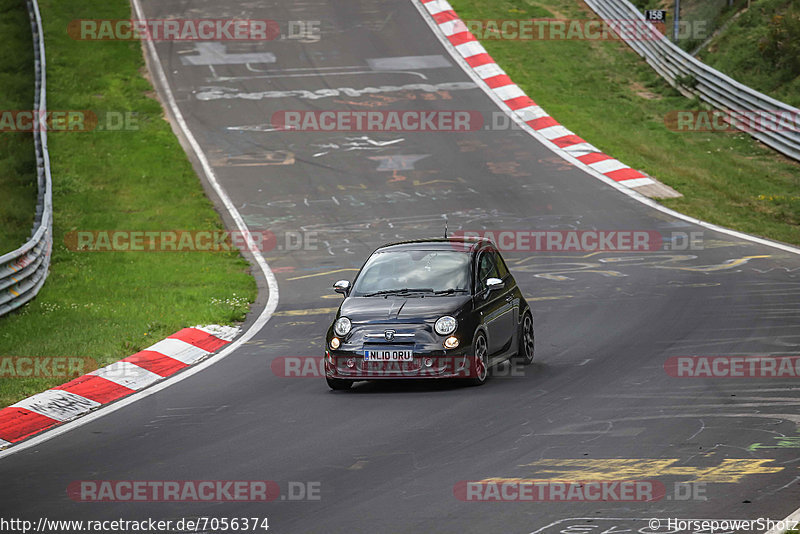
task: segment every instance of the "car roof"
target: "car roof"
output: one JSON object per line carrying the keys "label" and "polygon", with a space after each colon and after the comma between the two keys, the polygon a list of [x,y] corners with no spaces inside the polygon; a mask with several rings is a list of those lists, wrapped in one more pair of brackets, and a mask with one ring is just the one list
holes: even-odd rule
{"label": "car roof", "polygon": [[404,250],[448,250],[466,252],[473,252],[483,248],[495,246],[489,238],[480,237],[454,236],[445,238],[434,238],[411,240],[387,244],[377,249],[375,252],[399,251]]}

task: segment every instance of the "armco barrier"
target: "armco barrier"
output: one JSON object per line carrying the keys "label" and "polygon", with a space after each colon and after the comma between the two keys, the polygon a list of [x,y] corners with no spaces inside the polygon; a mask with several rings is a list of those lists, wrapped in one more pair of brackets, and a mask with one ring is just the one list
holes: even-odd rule
{"label": "armco barrier", "polygon": [[[52,244],[52,186],[49,157],[47,146],[47,131],[42,128],[35,128],[33,133],[37,166],[38,194],[35,219],[31,238],[21,247],[0,257],[0,316],[12,311],[34,298],[44,283],[48,273]],[[41,19],[37,0],[28,0],[27,5],[30,17],[33,37],[35,64],[35,85],[34,110],[40,113],[46,112],[46,78],[45,53]]]}
{"label": "armco barrier", "polygon": [[[756,91],[740,83],[699,61],[682,50],[662,35],[655,38],[641,39],[634,35],[625,36],[622,29],[620,37],[664,78],[684,94],[697,96],[707,103],[718,109],[752,112],[786,113],[791,117],[798,117],[800,110]],[[787,128],[783,129],[753,131],[748,128],[747,133],[774,149],[796,160],[800,160],[800,130]],[[607,22],[639,20],[645,23],[643,15],[628,0],[585,0],[587,5]]]}

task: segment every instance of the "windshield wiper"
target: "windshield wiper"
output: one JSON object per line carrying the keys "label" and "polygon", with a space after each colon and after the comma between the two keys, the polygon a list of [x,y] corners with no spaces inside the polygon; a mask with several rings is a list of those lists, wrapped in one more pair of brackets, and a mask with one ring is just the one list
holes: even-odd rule
{"label": "windshield wiper", "polygon": [[458,292],[464,293],[469,291],[466,290],[468,289],[460,288],[448,288],[450,289],[435,291],[434,294],[437,295],[441,295],[452,294]]}
{"label": "windshield wiper", "polygon": [[432,293],[434,289],[430,288],[404,288],[400,289],[393,289],[378,291],[363,295],[367,297],[382,295],[397,294],[422,293]]}

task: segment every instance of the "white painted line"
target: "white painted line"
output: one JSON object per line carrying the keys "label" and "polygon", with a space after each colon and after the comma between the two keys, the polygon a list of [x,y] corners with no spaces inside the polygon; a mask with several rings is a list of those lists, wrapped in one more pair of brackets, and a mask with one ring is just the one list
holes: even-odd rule
{"label": "white painted line", "polygon": [[[800,507],[792,513],[783,520],[783,524],[795,525],[795,530],[800,523]],[[769,530],[764,534],[783,534],[789,530],[791,530],[787,528],[783,529],[776,526]]]}
{"label": "white painted line", "polygon": [[423,6],[416,0],[410,0],[422,18],[442,45],[461,68],[487,95],[499,108],[507,112],[518,125],[547,148],[567,161],[622,193],[653,209],[669,215],[675,218],[718,232],[734,237],[795,254],[800,255],[800,249],[794,246],[765,239],[703,221],[668,208],[628,187],[620,184],[593,169],[574,157],[568,152],[548,141],[523,121],[479,77],[462,57],[459,49],[465,45],[454,46],[438,30],[438,25],[427,14]]}
{"label": "white painted line", "polygon": [[572,132],[561,125],[555,125],[549,127],[538,130],[538,133],[546,139],[550,140],[574,134]]}
{"label": "white painted line", "polygon": [[[470,41],[454,47],[457,52],[463,57],[466,58],[481,54],[487,53],[484,47],[477,41]],[[447,43],[452,47],[453,45],[448,41]],[[470,68],[468,64],[466,68]]]}
{"label": "white painted line", "polygon": [[441,24],[440,27],[445,34],[449,36],[467,31],[466,25],[460,20],[451,20],[453,21],[448,21]]}
{"label": "white painted line", "polygon": [[446,11],[451,11],[452,9],[451,5],[445,0],[435,0],[425,4],[426,8],[431,15],[435,15],[441,12]]}
{"label": "white painted line", "polygon": [[181,56],[181,62],[185,65],[224,65],[254,63],[276,63],[276,57],[273,53],[269,52],[239,53],[228,54],[226,50],[226,45],[212,42],[197,42],[194,46],[198,53],[194,55]]}
{"label": "white painted line", "polygon": [[518,109],[514,112],[524,121],[529,121],[543,117],[548,116],[546,112],[538,105],[533,105],[523,108]]}
{"label": "white painted line", "polygon": [[229,342],[233,340],[240,330],[240,327],[216,325],[205,325],[201,326],[195,326],[194,328],[205,332],[225,341]]}
{"label": "white painted line", "polygon": [[163,378],[164,377],[129,362],[123,361],[118,361],[100,369],[93,371],[88,374],[100,377],[132,390],[139,390]]}
{"label": "white painted line", "polygon": [[639,178],[623,180],[618,183],[621,183],[628,187],[639,187],[649,185],[656,183],[655,181],[650,178],[645,177],[643,178]]}
{"label": "white painted line", "polygon": [[526,96],[523,90],[515,84],[511,84],[509,85],[503,86],[492,89],[500,99],[504,101],[513,99],[522,96]]}
{"label": "white painted line", "polygon": [[496,63],[490,63],[488,64],[482,65],[474,68],[475,71],[481,79],[486,79],[494,76],[506,74],[504,70],[499,67]]}
{"label": "white painted line", "polygon": [[[365,59],[370,69],[377,71],[413,71],[427,69],[449,68],[453,65],[443,55],[427,55],[423,56],[399,56],[372,58]],[[319,70],[315,70],[314,75],[319,75]],[[465,26],[462,31],[466,30]],[[352,68],[358,68],[357,66]]]}
{"label": "white painted line", "polygon": [[173,358],[186,364],[191,364],[211,353],[210,352],[178,339],[171,338],[167,338],[146,349],[163,354],[171,358]]}
{"label": "white painted line", "polygon": [[[223,188],[219,183],[207,157],[189,128],[178,107],[152,40],[145,40],[148,53],[144,57],[155,66],[149,73],[157,78],[175,121],[200,162],[207,180],[218,196],[238,228],[245,236],[247,247],[265,278],[268,288],[268,299],[264,308],[249,328],[237,339],[228,345],[214,357],[207,359],[144,390],[137,392],[73,421],[63,424],[0,452],[0,459],[42,443],[93,421],[189,378],[222,360],[237,350],[256,335],[271,318],[279,302],[279,291],[276,278],[258,249],[242,217]],[[145,19],[139,0],[131,0],[137,19]]]}
{"label": "white painted line", "polygon": [[27,409],[60,422],[68,421],[93,409],[100,406],[100,403],[94,401],[73,393],[62,390],[52,390],[52,389],[34,395],[23,400],[11,406]]}
{"label": "white painted line", "polygon": [[602,153],[602,151],[598,149],[589,143],[579,143],[562,148],[576,158],[590,153]]}
{"label": "white painted line", "polygon": [[618,160],[612,158],[596,162],[589,164],[589,167],[603,174],[606,174],[613,171],[622,169],[629,168],[628,166]]}

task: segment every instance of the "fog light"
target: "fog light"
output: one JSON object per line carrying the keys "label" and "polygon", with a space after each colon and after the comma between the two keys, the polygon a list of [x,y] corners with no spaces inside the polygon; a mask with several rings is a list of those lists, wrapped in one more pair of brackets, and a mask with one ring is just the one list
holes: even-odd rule
{"label": "fog light", "polygon": [[340,344],[340,340],[336,337],[335,337],[331,339],[330,344],[331,349],[335,350],[339,348]]}
{"label": "fog light", "polygon": [[452,349],[457,348],[459,344],[459,340],[454,336],[449,336],[444,342],[444,347],[448,349]]}
{"label": "fog light", "polygon": [[433,363],[433,360],[430,358],[425,358],[424,363],[426,367],[432,367]]}
{"label": "fog light", "polygon": [[352,368],[354,367],[355,363],[354,359],[350,358],[346,361],[346,364],[348,368]]}

